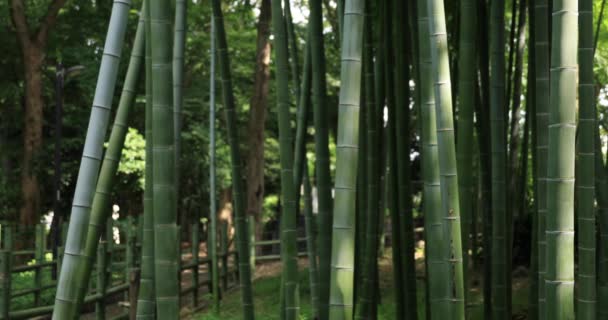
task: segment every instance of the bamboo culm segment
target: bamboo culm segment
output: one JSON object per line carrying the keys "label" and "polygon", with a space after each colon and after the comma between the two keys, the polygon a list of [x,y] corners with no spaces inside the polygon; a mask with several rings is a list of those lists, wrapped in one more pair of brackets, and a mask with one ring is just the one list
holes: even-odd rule
{"label": "bamboo culm segment", "polygon": [[213,13],[216,30],[216,37],[217,45],[220,82],[222,86],[222,93],[226,116],[227,130],[230,145],[231,163],[231,173],[233,186],[234,208],[236,235],[236,247],[239,259],[239,278],[242,297],[243,320],[254,320],[254,314],[253,295],[251,281],[250,255],[249,248],[248,223],[245,211],[245,188],[242,180],[243,174],[241,162],[241,152],[239,148],[236,109],[232,84],[229,58],[226,38],[226,34],[220,0],[212,0]]}
{"label": "bamboo culm segment", "polygon": [[215,110],[216,106],[215,100],[216,96],[216,47],[215,36],[216,31],[215,20],[212,16],[211,24],[210,57],[210,79],[209,86],[210,90],[209,105],[209,197],[210,201],[209,206],[210,227],[209,234],[209,252],[211,256],[211,268],[213,304],[213,311],[219,313],[219,274],[217,248],[217,227],[216,188],[216,172],[215,165],[216,153],[215,124],[216,114]]}
{"label": "bamboo culm segment", "polygon": [[442,255],[446,242],[444,237],[441,205],[442,201],[441,194],[441,186],[438,160],[437,131],[434,88],[432,76],[432,64],[429,39],[430,35],[427,1],[419,1],[417,9],[418,16],[420,81],[421,107],[422,170],[423,188],[423,202],[426,240],[429,244],[426,247],[428,276],[429,306],[430,319],[435,320],[449,319],[450,313],[449,301],[445,299],[445,294],[448,290],[448,275],[449,265],[442,261]]}
{"label": "bamboo culm segment", "polygon": [[507,270],[508,246],[507,242],[508,220],[507,215],[506,160],[506,132],[504,78],[505,64],[504,43],[504,17],[505,5],[504,0],[496,0],[491,3],[490,16],[490,28],[492,36],[490,40],[490,61],[491,65],[490,86],[490,116],[492,195],[492,300],[492,316],[496,319],[510,319],[510,299],[508,295],[507,285],[510,274]]}
{"label": "bamboo culm segment", "polygon": [[328,115],[328,109],[326,105],[326,75],[323,32],[322,0],[309,0],[310,9],[310,44],[312,68],[313,119],[315,134],[315,150],[316,160],[315,164],[316,176],[316,184],[318,191],[318,230],[319,236],[318,243],[319,265],[319,319],[329,319],[330,266],[332,247],[332,196],[329,150]]}
{"label": "bamboo culm segment", "polygon": [[[599,131],[599,126],[594,128],[594,154],[595,159],[594,163],[596,176],[595,181],[596,199],[598,203],[598,214],[600,234],[598,262],[598,295],[599,301],[607,297],[608,293],[608,245],[606,245],[608,237],[608,181],[606,178],[606,172],[607,168],[605,165],[601,150],[601,143]],[[605,304],[598,304],[598,319],[606,319],[608,316],[608,306]]]}
{"label": "bamboo culm segment", "polygon": [[394,273],[394,281],[397,283],[395,295],[396,317],[404,320],[406,312],[404,301],[406,287],[404,284],[405,272],[403,272],[403,262],[402,255],[404,254],[403,243],[404,233],[402,229],[401,217],[399,214],[399,204],[397,170],[398,170],[395,139],[396,135],[395,124],[396,120],[395,109],[395,74],[393,49],[392,26],[392,2],[388,1],[379,6],[382,11],[380,35],[383,39],[383,51],[384,72],[386,109],[388,114],[386,129],[385,141],[387,145],[386,159],[387,169],[387,187],[386,191],[387,203],[387,207],[390,213],[391,225],[392,247],[393,254],[392,259],[393,269],[400,271]]}
{"label": "bamboo culm segment", "polygon": [[366,154],[365,171],[367,178],[366,193],[368,198],[365,210],[366,222],[364,226],[365,238],[363,257],[362,281],[358,295],[358,304],[355,319],[375,319],[376,290],[377,284],[375,275],[377,266],[378,249],[379,197],[380,169],[378,156],[381,151],[378,130],[381,126],[380,114],[381,106],[375,102],[375,91],[373,44],[373,34],[371,14],[368,13],[372,10],[369,0],[366,0],[366,12],[367,12],[364,29],[364,42],[365,48],[363,61],[365,88],[365,121],[366,133],[365,137],[368,150]]}
{"label": "bamboo culm segment", "polygon": [[593,30],[593,0],[579,0],[579,45],[578,50],[579,72],[579,127],[576,171],[577,187],[577,196],[578,250],[579,259],[577,280],[579,284],[577,298],[576,315],[577,319],[586,320],[596,319],[597,284],[596,267],[596,235],[595,202],[595,155],[594,138],[596,126],[595,94],[593,68],[594,45]]}
{"label": "bamboo culm segment", "polygon": [[578,0],[564,0],[553,2],[551,53],[550,102],[548,131],[549,137],[547,170],[547,213],[546,224],[547,258],[545,286],[546,294],[546,319],[574,319],[574,194],[577,85]]}
{"label": "bamboo culm segment", "polygon": [[75,281],[78,273],[83,272],[87,258],[84,253],[86,240],[86,232],[103,153],[103,145],[111,111],[112,100],[114,96],[115,86],[131,2],[127,0],[115,0],[113,5],[96,86],[94,98],[74,195],[61,270],[58,282],[53,315],[53,319],[78,319],[80,308],[77,295],[81,292],[87,290],[80,287],[88,287],[88,282],[83,283]]}
{"label": "bamboo culm segment", "polygon": [[442,0],[433,0],[428,3],[430,46],[432,65],[432,74],[434,85],[437,141],[438,153],[442,155],[438,158],[441,189],[441,206],[443,225],[443,230],[447,244],[443,250],[441,260],[448,265],[447,282],[447,290],[445,297],[450,303],[450,319],[465,319],[465,313],[462,255],[458,180],[453,121],[452,98],[449,65],[447,34],[446,30],[444,4]]}
{"label": "bamboo culm segment", "polygon": [[150,1],[152,81],[152,127],[153,191],[154,223],[154,255],[155,277],[155,290],[157,317],[161,319],[178,319],[180,311],[179,300],[179,291],[180,287],[178,279],[180,252],[178,245],[177,208],[177,195],[175,173],[175,148],[173,115],[172,58],[172,38],[173,34],[171,16],[171,2],[168,0]]}
{"label": "bamboo culm segment", "polygon": [[546,246],[545,223],[547,211],[547,159],[548,137],[549,87],[549,43],[548,0],[539,0],[534,3],[534,50],[535,96],[534,100],[536,113],[536,146],[537,190],[538,216],[537,227],[538,265],[538,319],[546,319],[545,277],[546,273]]}
{"label": "bamboo culm segment", "polygon": [[476,30],[477,26],[477,6],[475,0],[462,0],[460,4],[460,26],[458,61],[458,89],[457,152],[461,221],[464,277],[465,277],[465,299],[468,291],[467,281],[469,242],[469,227],[472,221],[471,217],[474,209],[475,193],[475,183],[473,167],[473,143],[468,143],[474,140],[474,110],[476,93],[477,69],[471,66],[476,66],[477,50]]}
{"label": "bamboo culm segment", "polygon": [[[86,239],[85,250],[86,261],[83,272],[79,273],[75,281],[82,283],[88,283],[96,256],[100,237],[106,223],[110,209],[111,202],[110,195],[115,183],[115,179],[128,129],[127,123],[129,114],[135,100],[137,87],[144,58],[144,26],[143,13],[146,8],[142,8],[127,72],[122,90],[116,115],[107,148],[101,168],[93,201]],[[79,305],[83,303],[86,293],[86,286],[82,286],[78,295]]]}
{"label": "bamboo culm segment", "polygon": [[414,253],[414,235],[412,209],[411,181],[410,148],[410,130],[409,126],[410,116],[409,107],[410,103],[409,84],[410,77],[408,55],[410,49],[406,43],[406,38],[402,33],[409,28],[408,21],[407,2],[400,0],[394,0],[392,10],[392,31],[395,65],[394,71],[395,101],[395,133],[397,165],[396,169],[397,173],[399,214],[402,247],[401,256],[402,262],[404,295],[402,303],[405,311],[405,319],[417,319],[416,279]]}
{"label": "bamboo culm segment", "polygon": [[136,315],[138,320],[152,320],[156,319],[156,315],[154,263],[154,220],[153,195],[153,181],[152,134],[153,130],[152,125],[152,82],[151,33],[150,10],[149,0],[145,0],[146,5],[144,10],[145,22],[145,73],[146,77],[145,82],[146,91],[145,122],[145,136],[146,140],[145,151],[146,155],[145,168],[144,205],[143,228],[140,286],[138,294],[138,298]]}
{"label": "bamboo culm segment", "polygon": [[[179,211],[180,199],[179,195],[180,179],[181,134],[182,118],[184,65],[187,22],[187,0],[175,0],[175,7],[174,37],[173,46],[173,67],[172,71],[173,87],[173,110],[175,157],[174,163],[175,169],[175,178],[177,206],[178,213]],[[183,223],[187,223],[185,220]]]}
{"label": "bamboo culm segment", "polygon": [[283,290],[285,305],[285,319],[292,320],[299,318],[299,308],[297,298],[298,288],[297,265],[296,218],[295,187],[293,181],[293,142],[289,111],[290,105],[288,79],[288,49],[286,29],[281,0],[272,0],[272,22],[275,39],[275,58],[277,66],[276,78],[278,118],[280,149],[281,183],[282,211],[282,220],[281,229],[283,273],[284,285]]}
{"label": "bamboo culm segment", "polygon": [[341,84],[339,102],[338,124],[336,154],[336,162],[350,164],[346,166],[338,166],[336,172],[334,210],[332,238],[332,256],[330,285],[329,320],[349,320],[353,318],[354,301],[353,292],[354,273],[355,209],[359,128],[359,112],[361,92],[362,50],[363,46],[364,0],[346,0],[344,11],[344,28],[341,57]]}

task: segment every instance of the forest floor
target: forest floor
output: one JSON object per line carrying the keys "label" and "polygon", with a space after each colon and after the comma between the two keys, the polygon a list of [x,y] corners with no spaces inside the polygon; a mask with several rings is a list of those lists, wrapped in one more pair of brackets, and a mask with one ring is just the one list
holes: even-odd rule
{"label": "forest floor", "polygon": [[[257,265],[253,284],[256,319],[265,320],[279,319],[281,270],[280,262]],[[393,273],[391,252],[389,248],[379,261],[381,302],[378,308],[378,320],[396,320],[394,304],[395,295],[393,281]],[[192,320],[237,320],[242,319],[241,312],[240,291],[231,289],[221,301],[220,315],[215,314],[209,309],[205,309],[201,312],[192,316]],[[528,304],[528,272],[523,268],[516,268],[513,274],[513,319],[526,319]],[[483,311],[481,271],[467,272],[471,276],[467,311],[471,320],[483,319]],[[307,263],[306,259],[300,259],[299,267],[300,289],[300,320],[311,320],[310,289],[309,285]],[[416,256],[417,280],[418,319],[426,319],[425,313],[424,258],[421,249],[417,248]]]}

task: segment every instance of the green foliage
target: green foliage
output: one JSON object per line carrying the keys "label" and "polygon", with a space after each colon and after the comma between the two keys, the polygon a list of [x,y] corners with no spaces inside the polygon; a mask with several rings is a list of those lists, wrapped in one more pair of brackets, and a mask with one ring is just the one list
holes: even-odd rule
{"label": "green foliage", "polygon": [[[143,190],[144,182],[145,156],[145,144],[146,142],[142,134],[140,134],[138,130],[134,128],[129,128],[125,140],[125,144],[122,153],[121,159],[118,170],[119,174],[120,174],[122,183],[134,180],[136,181],[140,191]],[[132,186],[133,188],[137,188],[137,186]]]}

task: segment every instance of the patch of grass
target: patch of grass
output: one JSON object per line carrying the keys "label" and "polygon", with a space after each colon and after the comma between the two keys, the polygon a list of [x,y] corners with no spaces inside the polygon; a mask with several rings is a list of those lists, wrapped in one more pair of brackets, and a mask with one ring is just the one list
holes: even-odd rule
{"label": "patch of grass", "polygon": [[[268,276],[255,280],[253,284],[256,319],[267,320],[279,320],[280,302],[280,289],[281,275]],[[391,262],[391,252],[387,251],[385,257],[379,260],[380,276],[380,303],[378,307],[378,320],[391,320],[396,319],[395,304],[395,295],[393,281],[393,272]],[[240,298],[240,291],[232,290],[221,300],[220,314],[215,314],[209,309],[191,318],[198,320],[242,320]],[[467,308],[468,318],[474,320],[483,320],[483,306],[482,285],[480,273],[476,271],[472,273],[471,285],[468,297]],[[513,315],[525,315],[528,307],[528,278],[522,276],[513,278]],[[310,292],[307,269],[301,268],[299,275],[300,285],[300,320],[311,320]],[[418,278],[417,283],[417,297],[418,319],[426,319],[426,289],[424,275],[424,258],[419,258],[416,262]]]}

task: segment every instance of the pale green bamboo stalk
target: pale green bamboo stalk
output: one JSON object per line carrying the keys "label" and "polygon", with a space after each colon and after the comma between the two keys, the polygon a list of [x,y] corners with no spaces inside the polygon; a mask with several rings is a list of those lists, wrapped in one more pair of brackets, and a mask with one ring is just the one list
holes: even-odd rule
{"label": "pale green bamboo stalk", "polygon": [[353,319],[354,303],[353,290],[354,280],[355,207],[359,135],[358,131],[360,99],[363,39],[364,8],[365,4],[364,0],[346,0],[344,10],[344,29],[341,56],[341,85],[339,102],[338,129],[336,151],[336,175],[333,226],[332,235],[332,266],[330,286],[329,319],[334,320],[349,320]]}
{"label": "pale green bamboo stalk", "polygon": [[444,6],[443,0],[433,0],[428,3],[428,8],[432,65],[432,75],[434,83],[437,141],[439,157],[439,167],[441,190],[443,230],[446,236],[445,240],[449,240],[442,253],[442,260],[449,265],[447,292],[445,298],[450,301],[450,319],[465,319],[465,312],[461,236],[458,179],[454,135],[451,85],[449,67],[448,48]]}
{"label": "pale green bamboo stalk", "polygon": [[574,319],[574,194],[577,87],[578,0],[573,0],[554,1],[553,8],[551,50],[551,72],[550,87],[549,132],[547,178],[547,218],[546,222],[547,260],[547,272],[545,282],[547,319]]}
{"label": "pale green bamboo stalk", "polygon": [[113,5],[96,86],[94,98],[74,195],[61,270],[58,282],[53,315],[53,319],[77,319],[80,309],[77,294],[82,291],[81,286],[88,287],[88,283],[76,282],[74,277],[82,271],[87,258],[84,254],[86,234],[86,227],[89,221],[91,207],[103,153],[103,145],[108,123],[123,44],[131,2],[127,0],[115,0]]}
{"label": "pale green bamboo stalk", "polygon": [[[86,258],[83,272],[76,275],[75,281],[82,283],[88,283],[96,256],[101,233],[104,229],[108,216],[111,212],[111,192],[115,185],[115,179],[128,129],[128,117],[136,97],[136,92],[144,56],[144,16],[145,7],[142,7],[128,68],[119,103],[107,148],[101,168],[93,201],[89,220],[84,253]],[[82,286],[78,296],[80,306],[83,302],[86,294],[86,287]]]}
{"label": "pale green bamboo stalk", "polygon": [[445,292],[447,292],[447,278],[449,265],[442,261],[442,254],[446,243],[442,225],[441,196],[441,187],[438,162],[439,157],[437,142],[436,120],[434,88],[432,76],[432,64],[429,38],[430,34],[428,14],[428,1],[418,1],[417,6],[419,38],[419,56],[420,82],[417,87],[421,95],[421,135],[422,145],[421,149],[423,189],[423,201],[426,242],[427,280],[428,284],[429,308],[426,315],[431,314],[429,319],[438,320],[449,319],[450,311],[449,300],[445,299]]}

